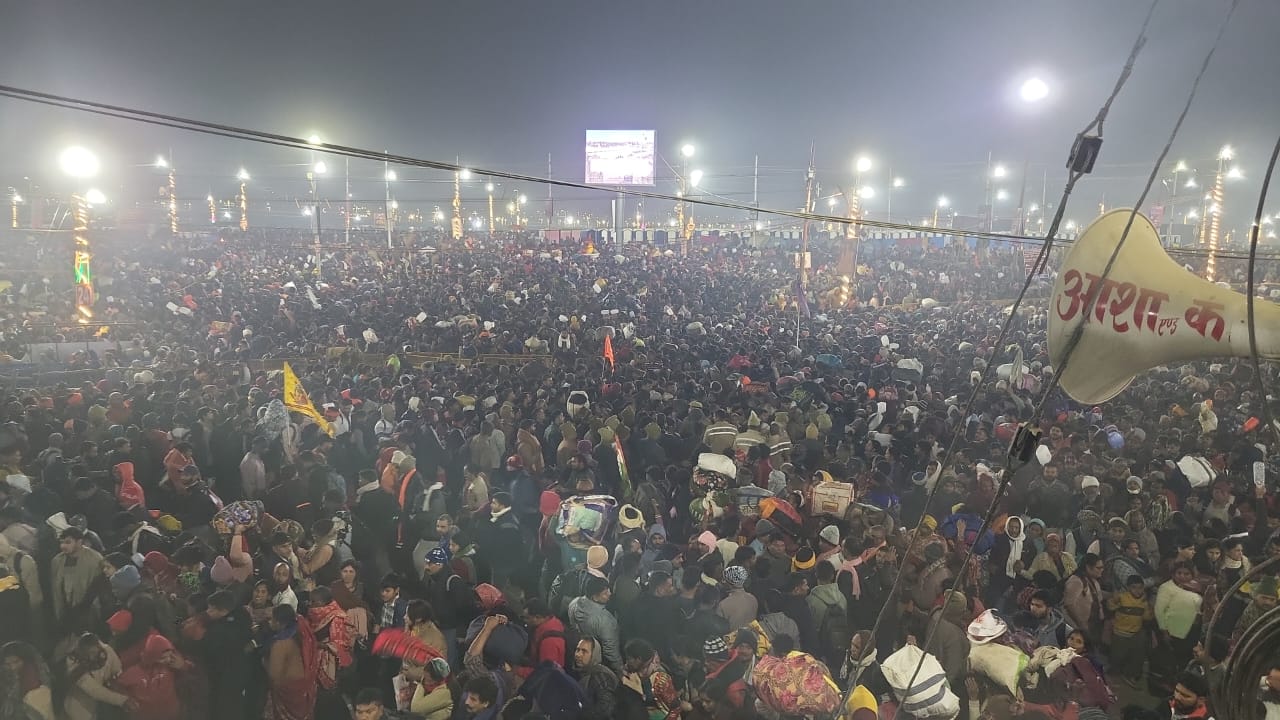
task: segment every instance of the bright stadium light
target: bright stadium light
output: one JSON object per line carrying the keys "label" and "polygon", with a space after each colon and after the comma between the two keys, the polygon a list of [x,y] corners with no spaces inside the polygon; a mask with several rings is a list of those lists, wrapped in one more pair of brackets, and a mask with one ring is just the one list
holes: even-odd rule
{"label": "bright stadium light", "polygon": [[100,169],[100,163],[98,157],[91,151],[81,146],[73,146],[64,150],[59,157],[59,164],[64,173],[75,178],[90,178],[96,176]]}
{"label": "bright stadium light", "polygon": [[1030,105],[1044,100],[1049,94],[1049,87],[1047,83],[1039,77],[1031,77],[1024,81],[1020,87],[1019,94],[1022,100]]}

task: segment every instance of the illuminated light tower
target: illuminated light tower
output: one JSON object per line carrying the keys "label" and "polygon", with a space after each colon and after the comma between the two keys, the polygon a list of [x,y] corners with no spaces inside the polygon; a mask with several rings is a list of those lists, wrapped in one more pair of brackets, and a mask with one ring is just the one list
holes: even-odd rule
{"label": "illuminated light tower", "polygon": [[176,234],[178,230],[178,210],[176,194],[176,170],[170,161],[165,156],[158,156],[154,164],[156,168],[167,170],[167,198],[168,216],[171,234]]}
{"label": "illuminated light tower", "polygon": [[892,179],[887,191],[886,198],[887,207],[886,208],[886,222],[892,222],[892,198],[894,190],[903,188],[906,184],[905,178],[895,175]]}
{"label": "illuminated light tower", "polygon": [[[689,240],[693,229],[693,222],[691,208],[687,206],[686,197],[691,179],[688,167],[689,162],[696,153],[696,146],[690,143],[685,143],[680,147],[681,167],[679,174],[679,181],[676,225],[679,229],[679,235],[681,240],[682,256],[687,256]],[[698,177],[701,179],[701,172]],[[688,219],[686,224],[686,215]]]}
{"label": "illuminated light tower", "polygon": [[845,237],[837,264],[837,272],[839,276],[839,301],[842,306],[847,304],[852,294],[852,280],[856,270],[861,230],[859,222],[862,216],[861,201],[871,199],[875,194],[874,189],[862,185],[862,175],[872,170],[874,163],[870,157],[860,156],[854,160],[854,188],[843,190],[850,222],[845,225]]}
{"label": "illuminated light tower", "polygon": [[938,227],[939,214],[939,210],[950,208],[950,200],[945,196],[939,196],[935,204],[935,210],[934,208],[932,227]]}
{"label": "illuminated light tower", "polygon": [[209,210],[210,224],[216,224],[217,220],[216,205],[213,195],[209,194],[206,198]]}
{"label": "illuminated light tower", "polygon": [[453,213],[451,224],[451,237],[455,240],[461,240],[463,233],[463,228],[461,198],[461,184],[465,170],[469,178],[469,172],[464,169],[455,170],[454,177],[454,194],[452,203]]}
{"label": "illuminated light tower", "polygon": [[495,184],[491,182],[486,182],[485,189],[487,194],[488,220],[488,231],[490,236],[492,236],[495,228],[494,201]]}
{"label": "illuminated light tower", "polygon": [[384,185],[385,189],[384,204],[384,212],[386,231],[387,249],[393,250],[393,220],[392,211],[394,202],[391,195],[391,183],[398,179],[396,171],[389,168],[389,164],[384,160]]}
{"label": "illuminated light tower", "polygon": [[244,231],[248,230],[247,201],[247,182],[251,179],[249,174],[243,167],[237,172],[237,178],[240,182],[238,200],[240,212],[239,228]]}
{"label": "illuminated light tower", "polygon": [[73,277],[74,277],[77,314],[77,321],[82,324],[87,324],[94,316],[93,307],[95,300],[91,263],[92,255],[88,232],[90,198],[88,193],[84,196],[76,195],[72,197],[73,236],[74,244]]}
{"label": "illuminated light tower", "polygon": [[[106,199],[99,190],[90,190],[82,195],[72,195],[72,206],[74,252],[73,257],[73,276],[75,287],[77,322],[87,324],[94,316],[93,306],[96,299],[93,284],[92,253],[89,235],[89,205],[105,203]],[[96,176],[100,169],[100,162],[93,152],[83,147],[74,146],[66,149],[59,155],[59,165],[65,174],[75,179],[86,179]]]}
{"label": "illuminated light tower", "polygon": [[1229,145],[1224,145],[1218,154],[1218,164],[1213,185],[1207,197],[1209,203],[1207,208],[1205,220],[1201,228],[1201,244],[1209,247],[1206,265],[1206,278],[1214,282],[1216,273],[1216,256],[1220,240],[1221,220],[1224,203],[1224,185],[1226,179],[1237,179],[1243,176],[1238,166],[1228,168],[1227,163],[1235,157],[1234,149]]}
{"label": "illuminated light tower", "polygon": [[11,197],[11,227],[15,229],[19,228],[19,206],[23,201],[21,195],[17,193],[16,189],[11,188],[12,192]]}

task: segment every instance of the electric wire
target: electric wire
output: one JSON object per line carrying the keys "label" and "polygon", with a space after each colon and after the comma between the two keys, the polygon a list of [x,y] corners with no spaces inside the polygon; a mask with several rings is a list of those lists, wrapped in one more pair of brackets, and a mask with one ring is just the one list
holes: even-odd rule
{"label": "electric wire", "polygon": [[1270,428],[1270,432],[1280,440],[1280,428],[1276,427],[1267,397],[1257,342],[1255,315],[1255,292],[1254,288],[1257,251],[1264,209],[1272,176],[1280,153],[1280,138],[1277,138],[1262,183],[1251,232],[1247,273],[1246,300],[1249,346],[1257,401],[1261,406],[1262,421]]}
{"label": "electric wire", "polygon": [[[382,152],[329,144],[312,145],[306,140],[266,132],[225,126],[156,113],[0,85],[0,96],[14,99],[111,117],[234,139],[357,158],[451,172],[467,169],[479,175],[598,192],[619,193],[641,198],[680,202],[682,198],[657,192],[612,188],[499,171],[471,168],[453,163],[390,155]],[[687,204],[747,212],[757,212],[800,220],[949,237],[984,238],[1001,242],[1034,245],[1049,244],[1069,246],[1070,242],[1059,239],[958,228],[926,226],[783,209],[757,207],[753,204],[701,198],[683,198]],[[1185,248],[1172,248],[1169,253],[1193,256],[1203,256],[1207,251]],[[1215,256],[1221,259],[1247,259],[1248,255],[1219,252]],[[1040,270],[1044,264],[1043,255],[1035,270]]]}
{"label": "electric wire", "polygon": [[469,171],[476,175],[507,180],[674,202],[746,212],[757,212],[800,220],[957,237],[1017,238],[1030,242],[1042,242],[1042,238],[957,228],[931,227],[786,209],[757,207],[753,204],[705,198],[681,198],[670,194],[627,188],[616,188],[511,172],[466,166],[451,162],[423,159],[354,147],[327,143],[313,144],[304,139],[270,132],[243,128],[53,94],[0,84],[0,96],[18,100],[209,135],[288,148],[447,172]]}
{"label": "electric wire", "polygon": [[[1046,262],[1053,245],[1053,238],[1064,216],[1070,195],[1075,185],[1084,173],[1073,171],[1069,176],[1040,252],[1008,314],[993,347],[993,353],[1003,352],[1004,342],[1018,315],[1018,309],[1037,276],[1036,270]],[[994,353],[992,361],[988,363],[970,394],[958,425],[939,464],[939,476],[927,495],[921,517],[911,535],[913,547],[936,495],[942,485],[940,474],[947,468],[981,390],[989,381],[996,364]],[[1159,0],[1153,1],[1115,86],[1095,117],[1077,137],[1080,137],[1101,124],[1132,71],[1132,67],[1145,43],[1145,34]],[[914,687],[940,620],[959,583],[953,583],[943,603],[943,610],[933,617],[919,646],[921,656],[906,687]],[[896,574],[885,604],[881,608],[871,629],[870,643],[874,643],[891,604],[896,606],[907,561],[905,556]],[[982,525],[978,530],[978,538],[986,530],[1014,472],[1007,456],[1005,471]],[[861,678],[863,669],[860,664],[839,707],[844,707]],[[971,545],[961,567],[966,568],[971,561],[973,550]]]}

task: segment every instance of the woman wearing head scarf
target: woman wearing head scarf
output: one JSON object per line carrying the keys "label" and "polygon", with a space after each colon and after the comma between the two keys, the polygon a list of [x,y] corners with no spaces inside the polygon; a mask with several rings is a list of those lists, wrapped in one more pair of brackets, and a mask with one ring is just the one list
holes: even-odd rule
{"label": "woman wearing head scarf", "polygon": [[273,569],[269,585],[272,597],[272,604],[276,606],[287,605],[297,610],[298,598],[292,586],[294,582],[292,566],[285,562],[278,562]]}
{"label": "woman wearing head scarf", "polygon": [[1029,569],[1034,561],[1036,554],[1024,531],[1024,518],[1017,516],[1007,518],[1003,533],[996,535],[994,546],[989,558],[990,567],[989,578],[985,603],[988,607],[1004,607],[1005,598],[1016,594],[1030,577]]}
{"label": "woman wearing head scarf", "polygon": [[1030,518],[1025,524],[1023,529],[1028,538],[1028,544],[1032,547],[1033,555],[1044,551],[1045,547],[1045,542],[1046,526],[1043,520],[1036,518]]}
{"label": "woman wearing head scarf", "polygon": [[55,717],[47,667],[34,646],[22,641],[11,641],[0,648],[0,717],[21,720],[54,720]]}
{"label": "woman wearing head scarf", "polygon": [[1030,570],[1031,575],[1043,571],[1052,575],[1058,582],[1062,582],[1076,571],[1076,563],[1074,557],[1063,551],[1061,535],[1056,532],[1050,532],[1045,537],[1045,549],[1034,557]]}

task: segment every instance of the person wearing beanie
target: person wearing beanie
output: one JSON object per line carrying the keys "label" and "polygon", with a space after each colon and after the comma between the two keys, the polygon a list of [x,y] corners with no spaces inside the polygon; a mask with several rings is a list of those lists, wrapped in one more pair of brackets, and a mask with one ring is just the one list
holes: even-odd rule
{"label": "person wearing beanie", "polygon": [[609,562],[609,552],[603,545],[593,545],[587,549],[586,556],[586,564],[588,573],[596,577],[607,579],[606,569]]}
{"label": "person wearing beanie", "polygon": [[213,582],[220,586],[228,585],[236,580],[232,567],[226,556],[219,555],[215,559],[210,569],[210,577]]}
{"label": "person wearing beanie", "polygon": [[726,567],[723,574],[724,585],[727,591],[724,597],[717,605],[716,613],[727,621],[730,628],[734,630],[747,626],[757,618],[759,610],[759,603],[757,598],[745,589],[748,573],[747,569],[739,565]]}
{"label": "person wearing beanie", "polygon": [[816,556],[812,549],[808,547],[800,547],[795,554],[791,562],[791,572],[806,574],[806,578],[808,578],[807,574],[813,569],[816,563]]}
{"label": "person wearing beanie", "polygon": [[111,592],[115,597],[116,602],[125,605],[142,582],[142,574],[138,572],[137,565],[127,565],[114,572],[110,577]]}
{"label": "person wearing beanie", "polygon": [[819,551],[817,557],[817,562],[822,562],[839,555],[841,541],[839,528],[834,525],[827,525],[818,533],[818,543]]}
{"label": "person wearing beanie", "polygon": [[766,548],[765,546],[770,535],[774,534],[775,526],[769,519],[762,518],[756,521],[754,532],[754,538],[749,545],[756,553],[757,557],[763,555]]}

